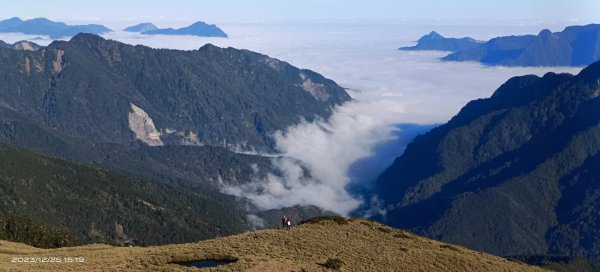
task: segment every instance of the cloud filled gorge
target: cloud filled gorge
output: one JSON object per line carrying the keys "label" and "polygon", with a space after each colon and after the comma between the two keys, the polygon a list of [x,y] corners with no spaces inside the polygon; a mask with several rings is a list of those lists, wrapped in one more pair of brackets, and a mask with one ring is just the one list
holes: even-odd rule
{"label": "cloud filled gorge", "polygon": [[394,113],[402,113],[403,109],[393,102],[379,101],[370,101],[366,102],[352,101],[336,108],[329,120],[319,120],[312,122],[301,121],[298,125],[290,127],[284,131],[275,133],[276,148],[282,156],[271,160],[276,173],[269,173],[265,179],[256,179],[249,183],[239,187],[226,187],[223,192],[249,199],[259,208],[264,210],[301,205],[312,205],[344,215],[349,213],[360,206],[363,200],[349,193],[347,187],[354,180],[349,174],[350,167],[358,160],[372,156],[375,145],[394,139],[395,122]]}
{"label": "cloud filled gorge", "polygon": [[[405,146],[419,131],[396,125],[409,123],[424,124],[444,123],[460,110],[468,101],[489,96],[504,82],[514,76],[529,74],[542,75],[548,71],[576,73],[581,69],[560,67],[528,68],[487,67],[475,63],[462,63],[440,62],[439,58],[445,56],[445,52],[408,52],[396,50],[401,46],[410,45],[422,35],[441,27],[428,25],[415,27],[398,25],[386,26],[331,26],[327,28],[312,28],[308,31],[291,31],[294,35],[285,34],[279,37],[288,37],[272,44],[249,43],[253,49],[290,62],[298,66],[312,69],[355,91],[350,93],[355,100],[338,108],[328,122],[321,120],[315,123],[302,123],[276,135],[277,147],[287,159],[274,160],[273,164],[283,175],[271,175],[263,180],[255,180],[245,188],[235,188],[231,193],[248,198],[261,209],[271,209],[302,205],[313,205],[342,214],[348,214],[365,202],[370,204],[371,196],[361,197],[350,193],[356,183],[368,186],[403,150]],[[441,31],[451,36],[463,36],[468,35],[484,39],[483,35],[495,35],[493,27],[472,27],[468,34],[462,26],[452,27],[447,26]],[[513,33],[523,34],[520,26],[496,32],[498,36]],[[311,172],[311,178],[300,176],[302,167]],[[537,33],[542,26],[530,26],[531,33]],[[312,36],[302,39],[303,35]]]}
{"label": "cloud filled gorge", "polygon": [[[406,144],[417,134],[425,131],[432,126],[398,126],[409,123],[424,124],[443,123],[460,110],[463,105],[470,100],[490,96],[495,89],[512,76],[527,74],[543,74],[549,71],[564,72],[578,72],[578,68],[521,68],[487,67],[474,63],[454,63],[440,62],[438,58],[444,56],[444,52],[411,52],[397,51],[398,47],[409,44],[419,36],[431,30],[433,26],[426,26],[417,33],[409,33],[411,38],[403,38],[407,28],[400,26],[376,26],[366,27],[340,26],[336,31],[330,26],[324,29],[310,28],[310,38],[302,38],[306,30],[290,29],[295,35],[282,34],[277,37],[288,37],[272,44],[250,40],[247,44],[255,50],[319,72],[354,91],[350,91],[353,101],[338,107],[329,120],[320,120],[310,123],[304,121],[275,134],[276,146],[282,157],[272,159],[274,172],[262,179],[257,178],[244,186],[224,188],[225,193],[247,198],[259,208],[264,210],[303,205],[312,205],[341,214],[349,214],[363,203],[370,202],[372,198],[351,194],[352,189],[362,186],[368,186],[403,150]],[[490,30],[486,28],[479,33]]]}

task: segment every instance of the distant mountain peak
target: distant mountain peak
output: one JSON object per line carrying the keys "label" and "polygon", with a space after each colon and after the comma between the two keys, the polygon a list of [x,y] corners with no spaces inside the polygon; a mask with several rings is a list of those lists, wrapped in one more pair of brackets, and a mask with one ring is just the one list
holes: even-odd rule
{"label": "distant mountain peak", "polygon": [[14,17],[6,20],[0,21],[0,33],[21,33],[35,35],[46,35],[53,39],[56,39],[66,37],[71,37],[81,32],[85,32],[97,34],[101,34],[111,32],[111,30],[104,26],[95,24],[81,25],[68,25],[62,22],[55,22],[45,18],[36,18],[24,21],[17,17]]}
{"label": "distant mountain peak", "polygon": [[46,18],[41,18],[42,17],[38,18],[34,18],[27,21],[34,22],[52,23],[52,21]]}
{"label": "distant mountain peak", "polygon": [[143,32],[155,30],[159,29],[157,26],[151,23],[141,23],[139,24],[125,28],[124,31],[131,32]]}
{"label": "distant mountain peak", "polygon": [[558,36],[553,35],[553,33],[548,29],[543,29],[538,35],[538,37],[543,38],[541,39],[547,40],[552,38],[556,38]]}
{"label": "distant mountain peak", "polygon": [[194,23],[189,26],[190,27],[204,26],[208,25],[215,26],[215,24],[208,24],[202,21],[198,21]]}
{"label": "distant mountain peak", "polygon": [[543,31],[542,29],[538,35],[539,36],[543,36],[552,35],[552,32],[548,29],[543,29]]}
{"label": "distant mountain peak", "polygon": [[223,37],[225,38],[229,36],[221,29],[217,26],[213,24],[208,24],[202,21],[198,21],[188,26],[176,29],[173,28],[157,29],[146,31],[142,31],[141,34],[154,35],[156,34],[161,35],[188,35],[206,37]]}
{"label": "distant mountain peak", "polygon": [[419,39],[419,41],[430,40],[435,40],[444,39],[445,37],[440,34],[439,33],[435,31],[431,31],[430,33],[426,35]]}
{"label": "distant mountain peak", "polygon": [[462,38],[447,38],[435,31],[432,31],[428,34],[423,36],[417,41],[417,45],[413,46],[405,47],[401,47],[400,50],[431,50],[448,51],[455,52],[469,49],[477,47],[483,43],[468,37]]}

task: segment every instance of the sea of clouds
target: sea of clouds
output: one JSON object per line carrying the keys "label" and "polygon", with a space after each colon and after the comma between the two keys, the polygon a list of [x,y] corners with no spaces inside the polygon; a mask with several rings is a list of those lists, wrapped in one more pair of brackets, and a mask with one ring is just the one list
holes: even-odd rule
{"label": "sea of clouds", "polygon": [[[272,159],[273,168],[278,170],[262,179],[258,178],[242,186],[223,188],[223,192],[246,198],[263,210],[304,205],[312,205],[344,215],[348,214],[371,199],[355,194],[350,188],[372,186],[377,176],[401,154],[406,144],[416,135],[424,132],[435,124],[444,123],[455,114],[470,100],[488,97],[504,82],[511,77],[528,74],[541,75],[549,71],[577,73],[581,68],[558,67],[528,68],[486,67],[476,63],[462,62],[458,63],[438,61],[446,52],[413,52],[396,50],[402,46],[410,45],[421,36],[435,30],[446,36],[457,37],[470,36],[483,41],[500,35],[535,34],[547,27],[554,31],[561,31],[567,23],[548,24],[543,22],[513,23],[504,22],[496,24],[485,22],[467,24],[441,21],[425,22],[360,22],[356,21],[334,22],[283,22],[226,24],[220,25],[230,38],[204,38],[185,36],[150,36],[119,31],[104,35],[104,37],[132,44],[141,44],[157,48],[192,50],[208,43],[223,47],[232,47],[256,51],[320,73],[348,89],[353,101],[337,107],[329,120],[304,121],[274,134],[277,149],[282,157]],[[51,41],[45,37],[1,34],[0,38],[8,43],[28,38],[40,44],[47,44]]]}

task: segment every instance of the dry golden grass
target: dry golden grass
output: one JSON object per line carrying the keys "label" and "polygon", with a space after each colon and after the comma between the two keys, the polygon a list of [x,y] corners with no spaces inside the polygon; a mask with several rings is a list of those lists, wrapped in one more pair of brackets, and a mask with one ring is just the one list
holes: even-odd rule
{"label": "dry golden grass", "polygon": [[[116,247],[104,245],[91,245],[68,248],[52,249],[39,249],[20,244],[0,241],[0,271],[193,271],[170,262],[193,261],[205,259],[238,258],[237,262],[216,268],[202,269],[207,271],[333,271],[322,266],[329,259],[338,259],[343,262],[339,271],[488,271],[545,271],[540,268],[469,250],[459,246],[450,245],[417,236],[405,231],[393,229],[373,222],[360,219],[350,219],[348,224],[341,224],[328,220],[296,226],[289,230],[272,229],[245,233],[196,243],[150,247]],[[12,263],[12,257],[84,257],[84,263]]]}

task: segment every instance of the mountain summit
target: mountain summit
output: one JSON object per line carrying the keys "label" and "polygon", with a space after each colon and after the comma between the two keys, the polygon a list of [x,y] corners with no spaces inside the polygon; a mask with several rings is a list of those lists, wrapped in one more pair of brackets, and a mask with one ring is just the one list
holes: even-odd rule
{"label": "mountain summit", "polygon": [[144,32],[156,30],[159,28],[154,25],[155,24],[149,23],[141,23],[139,24],[125,28],[124,31],[131,32]]}
{"label": "mountain summit", "polygon": [[434,31],[422,37],[417,41],[417,45],[409,47],[403,47],[399,50],[431,50],[448,51],[455,52],[470,49],[478,46],[483,43],[468,37],[462,38],[447,38]]}
{"label": "mountain summit", "polygon": [[429,34],[422,37],[417,41],[419,42],[423,42],[433,40],[441,40],[445,38],[437,32],[435,31],[431,31]]}

